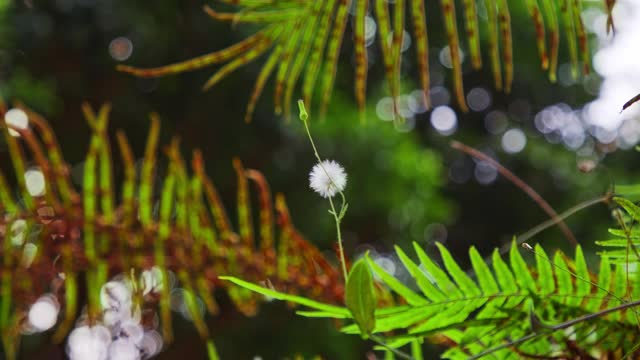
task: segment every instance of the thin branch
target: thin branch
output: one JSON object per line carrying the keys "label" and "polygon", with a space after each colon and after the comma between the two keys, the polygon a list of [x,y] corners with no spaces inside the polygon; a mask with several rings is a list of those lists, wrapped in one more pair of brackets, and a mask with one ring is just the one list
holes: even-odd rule
{"label": "thin branch", "polygon": [[499,173],[523,191],[539,205],[555,221],[571,245],[576,246],[578,245],[576,238],[566,224],[558,216],[555,210],[531,187],[509,170],[504,167],[491,157],[483,153],[478,150],[457,141],[451,141],[451,147],[478,159],[489,163],[496,168]]}
{"label": "thin branch", "polygon": [[413,357],[403,352],[386,344],[382,338],[380,337],[375,335],[371,335],[370,337],[372,341],[376,342],[378,344],[389,351],[390,351],[397,356],[403,359],[411,360],[415,360]]}
{"label": "thin branch", "polygon": [[[558,215],[556,218],[550,219],[537,225],[521,235],[517,236],[516,241],[517,245],[521,245],[539,233],[556,224],[560,221],[562,221],[576,213],[587,208],[600,203],[608,203],[611,199],[614,193],[605,193],[607,194],[591,199],[587,200],[576,205]],[[500,249],[500,253],[504,254],[509,251],[512,243],[510,241]]]}

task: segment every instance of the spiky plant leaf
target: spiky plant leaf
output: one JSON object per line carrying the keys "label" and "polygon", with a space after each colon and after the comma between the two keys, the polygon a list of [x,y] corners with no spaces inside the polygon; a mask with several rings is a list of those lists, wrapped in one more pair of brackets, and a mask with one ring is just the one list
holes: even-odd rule
{"label": "spiky plant leaf", "polygon": [[[250,120],[259,97],[269,76],[276,70],[274,100],[275,111],[288,117],[297,82],[302,82],[302,96],[309,106],[317,84],[320,90],[320,113],[324,114],[331,97],[337,73],[337,62],[346,31],[350,8],[354,9],[352,27],[355,56],[355,96],[359,109],[364,112],[368,66],[364,26],[366,16],[372,15],[377,23],[378,41],[390,94],[395,100],[399,95],[404,28],[413,28],[413,41],[416,46],[417,66],[425,104],[429,105],[428,35],[424,0],[400,0],[389,2],[382,0],[323,0],[304,2],[293,0],[257,2],[250,0],[232,1],[238,7],[236,12],[222,13],[207,5],[203,10],[215,20],[236,23],[252,23],[263,27],[256,33],[235,45],[190,60],[170,65],[146,69],[129,66],[117,66],[118,70],[142,77],[154,77],[194,70],[216,64],[225,64],[209,80],[203,88],[209,88],[240,67],[265,54],[270,53],[257,79],[247,107],[246,121]],[[542,69],[548,70],[551,82],[556,81],[560,34],[558,16],[562,19],[573,76],[577,76],[579,54],[584,65],[582,71],[588,73],[589,54],[588,43],[581,15],[581,0],[539,0],[524,0],[532,21],[524,25],[535,28],[535,43],[538,50]],[[496,89],[510,91],[513,78],[512,25],[508,0],[488,0],[484,2],[487,14],[486,19],[479,17],[475,0],[463,0],[462,5],[465,38],[470,51],[472,67],[477,70],[482,67],[480,29],[486,27],[489,34],[486,47],[489,56]],[[440,14],[443,19],[453,70],[453,90],[460,110],[467,111],[464,94],[460,51],[462,47],[458,30],[455,0],[440,0]],[[603,0],[610,14],[615,0]],[[608,28],[613,26],[610,15]],[[547,26],[549,52],[547,52]]]}
{"label": "spiky plant leaf", "polygon": [[[444,269],[422,251],[417,251],[421,262],[420,268],[402,250],[398,250],[398,255],[418,284],[427,279],[432,286],[416,286],[422,291],[430,292],[435,287],[441,291],[442,298],[434,300],[425,292],[421,297],[407,285],[394,278],[371,260],[367,260],[384,284],[409,305],[378,308],[375,313],[376,321],[374,334],[386,334],[387,346],[401,347],[409,344],[414,351],[416,341],[431,340],[450,346],[442,357],[458,359],[489,355],[499,358],[520,358],[524,356],[574,358],[579,354],[596,353],[617,359],[628,350],[637,351],[634,347],[640,337],[637,311],[633,305],[640,303],[639,299],[628,297],[625,267],[619,264],[612,270],[609,262],[604,257],[597,283],[586,265],[581,249],[577,249],[574,261],[557,251],[551,262],[540,246],[536,246],[537,265],[529,266],[515,247],[509,252],[510,265],[504,262],[496,250],[492,259],[493,271],[482,261],[475,249],[469,249],[474,272],[472,276],[459,272],[459,266],[444,247],[439,246]],[[350,324],[341,330],[348,334],[362,334],[357,324]],[[338,317],[324,311],[304,312],[304,316],[323,317]],[[632,293],[638,293],[638,285],[636,281],[631,284]],[[427,269],[430,276],[426,277],[423,269]],[[569,321],[581,317],[582,321]]]}

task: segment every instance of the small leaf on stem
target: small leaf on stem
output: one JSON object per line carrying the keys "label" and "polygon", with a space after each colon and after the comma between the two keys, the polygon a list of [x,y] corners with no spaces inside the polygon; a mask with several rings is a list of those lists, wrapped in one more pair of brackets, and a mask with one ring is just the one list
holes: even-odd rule
{"label": "small leaf on stem", "polygon": [[361,332],[363,339],[367,339],[375,327],[375,318],[374,313],[376,305],[376,298],[374,290],[372,273],[364,257],[355,263],[350,272],[347,279],[345,295],[345,302]]}

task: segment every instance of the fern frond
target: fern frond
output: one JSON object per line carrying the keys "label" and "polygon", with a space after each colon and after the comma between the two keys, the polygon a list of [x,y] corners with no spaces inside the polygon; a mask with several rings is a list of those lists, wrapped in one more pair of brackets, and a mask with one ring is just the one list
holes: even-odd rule
{"label": "fern frond", "polygon": [[[372,269],[386,282],[389,287],[410,305],[406,310],[375,319],[382,325],[374,331],[384,331],[406,329],[406,334],[399,337],[406,341],[410,338],[435,335],[444,336],[457,345],[447,351],[445,355],[451,358],[465,358],[532,333],[541,334],[529,341],[501,351],[505,357],[511,350],[515,356],[526,354],[570,356],[575,350],[574,345],[585,350],[597,347],[606,352],[613,351],[622,346],[628,350],[640,336],[635,310],[622,310],[586,323],[575,325],[573,335],[554,330],[548,324],[537,330],[529,319],[532,315],[543,320],[543,324],[556,323],[625,303],[630,300],[625,286],[612,286],[606,274],[611,272],[608,261],[603,263],[599,283],[591,280],[594,276],[588,269],[580,247],[577,248],[574,260],[566,259],[562,253],[556,252],[551,263],[541,247],[536,246],[537,264],[534,268],[527,265],[516,246],[512,246],[509,256],[510,260],[508,266],[495,251],[493,258],[493,272],[482,260],[474,248],[469,251],[476,281],[472,280],[456,263],[446,249],[438,245],[444,268],[437,265],[418,250],[421,266],[411,262],[401,250],[398,254],[426,298],[431,291],[424,283],[425,274],[432,280],[431,288],[436,287],[444,298],[419,305],[410,298],[421,295],[413,292],[408,297],[404,288],[401,292],[398,285],[387,281],[389,275],[372,261]],[[617,342],[609,342],[610,331],[592,332],[594,323],[596,327],[607,326],[627,334]],[[613,272],[616,277],[624,277],[625,271],[624,266],[618,265]],[[349,325],[343,330],[351,334],[356,328]],[[416,275],[416,270],[424,271],[423,275]],[[582,304],[589,304],[587,310]]]}
{"label": "fern frond", "polygon": [[[619,197],[615,197],[614,200],[619,206],[623,208],[627,215],[632,220],[627,223],[624,218],[619,218],[621,229],[609,229],[609,233],[614,237],[604,240],[595,242],[602,247],[602,251],[599,253],[602,258],[606,258],[613,263],[625,266],[632,265],[634,273],[639,273],[634,269],[640,262],[640,229],[637,222],[640,221],[640,208],[627,198]],[[626,193],[635,191],[632,185],[624,189]]]}
{"label": "fern frond", "polygon": [[[267,181],[258,170],[246,169],[237,158],[232,162],[238,179],[237,205],[239,230],[234,229],[216,188],[206,173],[200,151],[193,152],[190,169],[179,150],[179,142],[175,139],[165,148],[166,160],[156,157],[161,120],[153,114],[140,173],[136,170],[134,156],[124,132],[116,133],[124,171],[121,181],[114,181],[112,150],[107,134],[109,106],[103,106],[97,113],[86,103],[82,109],[93,134],[84,164],[82,188],[77,190],[72,184],[68,165],[63,159],[54,134],[45,120],[23,107],[33,125],[23,130],[4,124],[0,127],[8,145],[10,158],[3,160],[13,165],[16,186],[0,172],[0,256],[3,265],[0,271],[0,326],[5,354],[10,358],[15,358],[16,347],[31,304],[54,284],[54,295],[63,308],[63,318],[53,335],[54,341],[63,341],[76,320],[83,299],[88,299],[88,320],[92,324],[101,319],[103,312],[100,302],[100,289],[113,275],[136,273],[155,267],[162,274],[160,291],[144,296],[143,306],[159,310],[164,340],[170,343],[172,336],[172,322],[170,272],[174,273],[184,291],[185,309],[210,351],[213,345],[203,314],[197,304],[199,297],[213,315],[219,310],[212,293],[217,288],[227,288],[228,282],[217,279],[222,274],[238,276],[253,281],[267,281],[275,288],[334,303],[342,302],[344,290],[340,275],[315,246],[308,242],[293,226],[283,195],[277,193],[274,206]],[[249,315],[256,312],[259,298],[252,292],[233,287],[228,292],[238,309]],[[24,172],[33,170],[32,163],[44,177],[44,193],[32,194]],[[259,230],[253,230],[250,185],[255,185],[259,206]],[[166,176],[157,177],[162,162],[167,164]],[[0,102],[0,118],[4,118],[6,107]],[[37,248],[37,255],[28,255],[29,248]],[[81,278],[86,278],[86,287],[79,285]],[[9,130],[17,132],[21,137],[10,136]],[[78,289],[86,288],[86,295]]]}
{"label": "fern frond", "polygon": [[[377,24],[379,44],[390,94],[395,100],[399,95],[403,36],[406,20],[406,12],[410,10],[420,83],[425,96],[425,104],[429,105],[428,40],[424,0],[400,0],[391,3],[381,0],[322,0],[306,2],[288,0],[257,2],[250,0],[238,0],[231,3],[238,6],[238,12],[221,13],[208,6],[204,7],[205,12],[215,20],[237,23],[251,23],[264,26],[260,31],[231,47],[179,63],[155,68],[145,69],[128,66],[117,66],[118,70],[142,77],[154,77],[194,70],[214,64],[226,63],[204,86],[205,91],[231,72],[269,52],[269,57],[258,77],[247,108],[246,121],[251,119],[257,101],[267,80],[277,65],[274,98],[275,112],[288,117],[297,82],[302,75],[302,93],[305,103],[310,104],[317,80],[320,76],[320,111],[323,115],[332,95],[337,69],[337,62],[345,33],[350,6],[354,9],[353,36],[355,59],[355,96],[360,112],[364,112],[368,66],[364,35],[365,18],[370,7]],[[558,17],[560,16],[567,43],[573,77],[578,76],[578,57],[583,62],[583,74],[589,73],[589,53],[587,37],[581,17],[581,0],[539,0],[526,0],[525,4],[535,31],[535,42],[540,58],[541,69],[548,70],[550,81],[556,81],[560,34]],[[487,14],[486,25],[489,34],[487,47],[496,89],[510,91],[513,77],[512,23],[507,0],[486,0]],[[468,111],[464,96],[459,38],[454,0],[440,0],[440,6],[453,68],[453,87],[458,105],[462,111]],[[475,0],[464,0],[461,5],[464,16],[464,30],[473,69],[481,69],[482,63],[479,19]],[[609,13],[608,29],[614,27],[610,16],[615,0],[603,0]]]}
{"label": "fern frond", "polygon": [[[414,262],[401,249],[396,248],[397,254],[415,281],[407,284],[393,277],[367,256],[367,261],[376,275],[405,305],[378,308],[375,312],[375,328],[371,336],[386,334],[386,345],[396,348],[409,345],[414,349],[415,343],[426,339],[449,346],[443,357],[454,359],[474,358],[491,354],[496,358],[514,359],[536,355],[558,358],[580,358],[586,356],[618,358],[632,349],[628,355],[636,356],[635,344],[640,340],[639,322],[636,307],[640,291],[636,281],[627,287],[625,266],[612,265],[605,257],[602,262],[598,277],[588,269],[582,250],[578,246],[574,259],[569,259],[559,251],[554,254],[551,261],[540,245],[535,246],[536,263],[533,267],[527,264],[516,246],[512,246],[507,264],[500,256],[498,250],[494,251],[491,266],[487,265],[473,246],[469,251],[473,272],[468,273],[462,270],[444,246],[438,245],[443,266],[439,265],[414,243],[419,263]],[[352,319],[351,315],[345,314],[334,308],[328,309],[322,305],[277,294],[278,298],[298,303],[314,310],[297,312],[301,316]],[[265,295],[274,296],[271,290],[255,286],[237,279],[224,278]],[[351,323],[341,330],[348,334],[360,334],[359,326]]]}

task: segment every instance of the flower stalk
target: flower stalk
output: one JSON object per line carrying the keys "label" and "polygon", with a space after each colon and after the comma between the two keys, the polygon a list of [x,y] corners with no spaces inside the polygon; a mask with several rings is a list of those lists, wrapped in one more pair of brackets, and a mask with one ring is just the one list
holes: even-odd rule
{"label": "flower stalk", "polygon": [[[299,114],[299,119],[303,122],[307,136],[313,149],[316,159],[318,163],[313,167],[310,177],[311,187],[322,196],[328,198],[331,209],[329,213],[334,217],[338,242],[339,254],[340,261],[344,279],[346,284],[347,274],[346,263],[341,233],[341,222],[347,210],[348,206],[343,190],[346,185],[346,175],[343,168],[337,163],[333,161],[322,160],[312,137],[308,123],[308,115],[303,100],[298,100]],[[337,191],[341,197],[341,203],[339,213],[336,209],[333,199],[333,197]]]}

